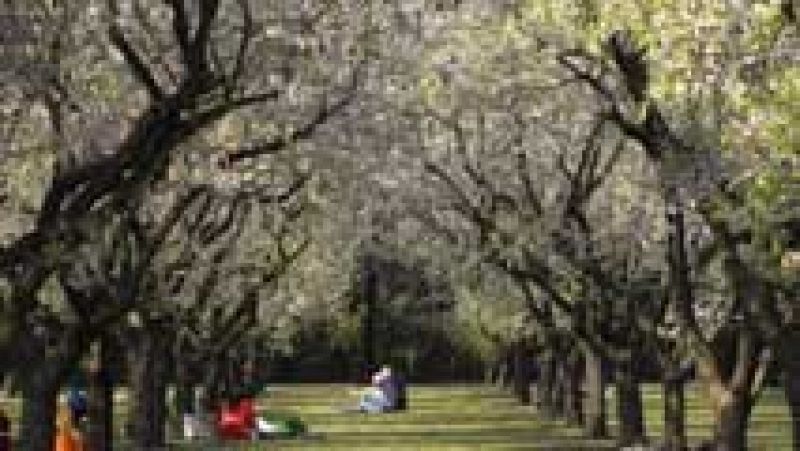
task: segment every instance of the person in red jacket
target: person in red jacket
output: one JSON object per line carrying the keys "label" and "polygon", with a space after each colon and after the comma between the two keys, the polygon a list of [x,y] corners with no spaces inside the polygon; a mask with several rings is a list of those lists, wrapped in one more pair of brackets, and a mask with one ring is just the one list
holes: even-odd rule
{"label": "person in red jacket", "polygon": [[226,439],[242,440],[252,438],[255,426],[255,419],[254,406],[252,400],[244,398],[229,400],[223,401],[219,414],[218,421],[218,431],[221,438]]}
{"label": "person in red jacket", "polygon": [[258,384],[254,377],[252,364],[248,362],[243,365],[241,371],[241,386],[232,392],[223,403],[218,414],[218,424],[219,434],[222,438],[233,439],[248,439],[257,436],[255,408],[255,400],[258,394],[263,388],[263,384]]}

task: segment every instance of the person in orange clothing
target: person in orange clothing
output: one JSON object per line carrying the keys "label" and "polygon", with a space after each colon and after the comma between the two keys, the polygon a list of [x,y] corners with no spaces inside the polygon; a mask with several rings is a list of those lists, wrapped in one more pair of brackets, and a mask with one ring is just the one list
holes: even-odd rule
{"label": "person in orange clothing", "polygon": [[56,433],[54,451],[86,451],[83,442],[80,432],[73,426],[71,412],[69,407],[65,405],[60,405],[57,413],[56,424]]}

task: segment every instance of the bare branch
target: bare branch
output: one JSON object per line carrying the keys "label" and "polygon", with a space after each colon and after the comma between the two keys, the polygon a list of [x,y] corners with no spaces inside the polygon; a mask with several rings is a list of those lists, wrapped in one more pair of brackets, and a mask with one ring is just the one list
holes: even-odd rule
{"label": "bare branch", "polygon": [[282,137],[269,141],[243,147],[228,155],[227,162],[235,162],[263,155],[272,154],[282,150],[296,143],[311,137],[318,127],[324,124],[328,120],[351,103],[355,96],[355,88],[338,101],[321,109],[311,121],[302,127],[294,131],[287,137]]}
{"label": "bare branch", "polygon": [[166,4],[172,8],[173,12],[173,30],[184,61],[188,67],[189,66],[188,61],[190,49],[190,30],[188,14],[185,7],[184,0],[164,0]]}
{"label": "bare branch", "polygon": [[135,78],[144,85],[153,100],[160,101],[164,95],[161,89],[155,79],[151,70],[138,53],[134,49],[126,39],[123,32],[116,23],[112,23],[109,28],[109,37],[111,42],[120,52],[130,68]]}

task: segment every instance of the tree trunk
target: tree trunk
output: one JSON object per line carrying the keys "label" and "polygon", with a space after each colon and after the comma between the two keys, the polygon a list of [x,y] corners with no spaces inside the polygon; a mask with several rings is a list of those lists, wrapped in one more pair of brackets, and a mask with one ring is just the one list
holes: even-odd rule
{"label": "tree trunk", "polygon": [[18,448],[30,451],[52,451],[54,446],[55,420],[55,414],[57,406],[57,395],[59,388],[59,381],[53,377],[53,371],[42,365],[41,369],[32,371],[23,385],[23,404],[20,435],[20,440]]}
{"label": "tree trunk", "polygon": [[617,409],[620,428],[619,435],[619,441],[622,446],[629,446],[633,444],[642,443],[646,442],[643,413],[643,406],[640,387],[638,381],[638,376],[631,360],[618,362],[617,369],[616,391],[617,405]]}
{"label": "tree trunk", "polygon": [[680,451],[685,450],[687,445],[685,423],[685,382],[686,378],[679,362],[669,359],[664,370],[664,377],[662,386],[664,399],[664,427],[663,446],[666,451]]}
{"label": "tree trunk", "polygon": [[514,385],[514,352],[513,347],[509,347],[504,351],[502,367],[503,369],[502,388],[507,389],[513,389]]}
{"label": "tree trunk", "polygon": [[717,417],[715,422],[712,448],[716,451],[739,451],[747,448],[747,430],[749,415],[751,411],[748,393],[736,393],[732,391],[725,390],[717,401]]}
{"label": "tree trunk", "polygon": [[514,366],[513,370],[514,384],[514,391],[519,401],[524,405],[530,405],[530,373],[524,346],[521,344],[514,345],[513,358]]}
{"label": "tree trunk", "polygon": [[487,365],[486,362],[483,366],[483,383],[488,386],[492,385],[493,381],[492,366],[489,362]]}
{"label": "tree trunk", "polygon": [[493,373],[494,371],[493,379],[494,385],[498,388],[503,388],[506,384],[506,378],[507,368],[504,360],[500,359],[494,364]]}
{"label": "tree trunk", "polygon": [[87,397],[88,401],[88,410],[87,414],[88,420],[87,435],[88,449],[95,451],[113,450],[113,386],[110,375],[110,352],[107,341],[97,342],[92,350],[92,364],[89,372]]}
{"label": "tree trunk", "polygon": [[29,451],[51,451],[54,445],[55,421],[58,393],[70,367],[77,361],[83,348],[81,336],[70,330],[64,332],[54,348],[49,348],[44,344],[45,338],[31,333],[20,338],[22,349],[21,353],[28,363],[22,379],[22,392],[23,402],[18,449]]}
{"label": "tree trunk", "polygon": [[542,352],[540,362],[540,375],[536,389],[539,407],[545,417],[550,418],[555,417],[554,400],[554,388],[556,377],[555,372],[555,368],[552,350],[548,349]]}
{"label": "tree trunk", "polygon": [[370,263],[366,263],[362,275],[361,299],[363,311],[361,320],[362,334],[361,338],[362,344],[364,366],[363,370],[365,374],[371,371],[376,362],[376,336],[375,332],[377,316],[378,277],[376,273],[377,269],[370,266]]}
{"label": "tree trunk", "polygon": [[594,438],[603,438],[608,435],[607,426],[605,398],[605,381],[603,375],[602,357],[594,351],[587,349],[584,354],[585,368],[585,383],[586,397],[584,405],[584,421],[586,430],[589,437]]}
{"label": "tree trunk", "polygon": [[494,383],[497,388],[504,389],[509,387],[513,378],[513,360],[511,357],[511,348],[504,346],[499,352],[494,365]]}
{"label": "tree trunk", "polygon": [[192,373],[192,363],[190,349],[191,346],[187,340],[179,338],[174,353],[175,362],[174,366],[175,386],[175,391],[173,401],[174,412],[176,413],[176,417],[173,430],[180,432],[177,434],[183,438],[193,438],[196,433],[193,426],[194,420],[199,413],[195,392],[196,383],[200,381]]}
{"label": "tree trunk", "polygon": [[564,418],[566,411],[566,387],[567,371],[564,358],[560,355],[554,355],[554,369],[555,379],[552,386],[552,413],[555,418]]}
{"label": "tree trunk", "polygon": [[137,447],[146,449],[164,446],[165,440],[166,404],[166,385],[165,362],[166,354],[162,348],[164,344],[156,332],[144,330],[138,332],[139,336],[131,360],[131,388],[134,404],[131,412],[132,438]]}
{"label": "tree trunk", "polygon": [[583,398],[581,385],[582,377],[582,368],[580,354],[577,350],[572,350],[564,361],[563,365],[564,369],[564,398],[565,418],[570,425],[582,425],[583,421],[583,416],[582,412],[583,408],[582,404]]}
{"label": "tree trunk", "polygon": [[793,439],[794,449],[800,449],[800,348],[797,344],[800,340],[800,327],[794,325],[794,328],[789,329],[778,349],[779,355],[779,362],[783,371],[784,391],[785,398],[790,410],[792,421]]}
{"label": "tree trunk", "polygon": [[201,404],[201,409],[206,412],[214,412],[219,407],[222,396],[223,387],[223,369],[218,359],[214,358],[203,365],[204,373],[202,385],[203,393]]}
{"label": "tree trunk", "polygon": [[174,404],[175,410],[179,415],[186,414],[194,414],[196,410],[194,392],[194,385],[190,379],[186,365],[181,362],[177,362],[177,366],[175,388],[175,393]]}

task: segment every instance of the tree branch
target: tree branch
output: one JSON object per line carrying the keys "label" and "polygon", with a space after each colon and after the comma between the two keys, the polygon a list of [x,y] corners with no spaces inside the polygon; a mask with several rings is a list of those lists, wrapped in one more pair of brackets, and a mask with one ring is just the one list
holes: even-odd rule
{"label": "tree branch", "polygon": [[163,92],[156,81],[151,70],[141,57],[126,39],[123,32],[116,23],[112,23],[109,27],[108,33],[111,42],[120,52],[130,68],[135,78],[144,85],[153,100],[158,101],[162,100],[164,96]]}

